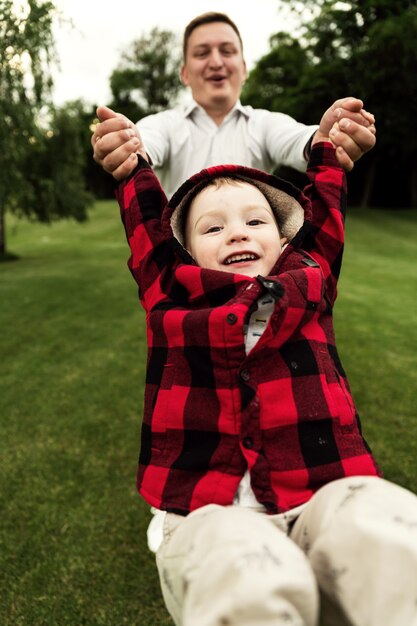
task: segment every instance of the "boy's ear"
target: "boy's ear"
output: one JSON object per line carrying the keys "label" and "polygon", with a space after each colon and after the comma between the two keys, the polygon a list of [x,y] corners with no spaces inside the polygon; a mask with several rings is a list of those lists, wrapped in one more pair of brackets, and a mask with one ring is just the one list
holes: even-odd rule
{"label": "boy's ear", "polygon": [[287,237],[283,237],[281,238],[280,239],[281,244],[282,248],[282,252],[288,244],[288,239]]}

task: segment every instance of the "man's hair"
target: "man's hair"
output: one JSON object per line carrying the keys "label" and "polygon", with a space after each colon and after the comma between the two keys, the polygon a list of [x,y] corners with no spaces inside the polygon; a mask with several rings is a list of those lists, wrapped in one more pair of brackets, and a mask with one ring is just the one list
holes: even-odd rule
{"label": "man's hair", "polygon": [[238,36],[243,54],[243,42],[239,31],[236,25],[226,14],[218,12],[207,12],[200,15],[191,20],[184,30],[183,41],[183,56],[185,61],[189,38],[194,30],[198,27],[207,24],[219,22],[225,23],[231,26]]}

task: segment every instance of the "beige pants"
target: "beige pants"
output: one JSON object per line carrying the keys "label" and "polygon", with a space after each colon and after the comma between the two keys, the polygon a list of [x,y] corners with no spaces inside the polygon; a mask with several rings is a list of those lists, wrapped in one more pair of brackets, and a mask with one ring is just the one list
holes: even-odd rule
{"label": "beige pants", "polygon": [[166,516],[164,541],[157,554],[157,562],[164,599],[169,612],[177,626],[319,626],[417,626],[417,497],[403,488],[376,477],[352,477],[333,482],[321,489],[311,500],[293,523],[288,515],[270,516],[241,507],[208,505],[184,518],[171,513]]}

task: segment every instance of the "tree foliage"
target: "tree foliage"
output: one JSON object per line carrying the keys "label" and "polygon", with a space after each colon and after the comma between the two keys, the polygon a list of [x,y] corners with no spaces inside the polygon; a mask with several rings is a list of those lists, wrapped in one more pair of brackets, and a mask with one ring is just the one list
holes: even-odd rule
{"label": "tree foliage", "polygon": [[243,98],[253,106],[259,108],[265,108],[290,114],[296,117],[299,112],[298,93],[299,79],[307,63],[306,51],[297,40],[287,33],[280,32],[272,36],[270,40],[270,52],[259,60],[256,67],[250,75],[244,87]]}
{"label": "tree foliage", "polygon": [[[386,206],[417,206],[417,135],[409,130],[414,127],[417,113],[417,82],[414,77],[417,64],[417,6],[415,0],[353,0],[342,2],[335,0],[307,0],[302,3],[291,0],[282,0],[295,10],[302,10],[304,19],[296,36],[280,33],[271,39],[271,51],[260,60],[250,75],[244,90],[244,99],[251,104],[286,112],[307,123],[317,123],[325,109],[337,98],[347,95],[354,95],[364,100],[366,108],[375,114],[377,121],[377,146],[364,159],[358,162],[351,177],[351,197],[360,202]],[[273,84],[274,76],[279,76],[280,84]]]}
{"label": "tree foliage", "polygon": [[179,79],[180,53],[177,39],[173,32],[154,28],[149,33],[134,41],[122,55],[119,67],[114,70],[110,78],[110,85],[113,96],[112,108],[124,114],[131,119],[135,121],[148,114],[156,113],[173,105],[182,87]]}
{"label": "tree foliage", "polygon": [[[133,121],[137,121],[146,115],[158,112],[174,105],[182,88],[179,78],[179,71],[181,60],[181,52],[176,35],[170,31],[155,28],[131,43],[122,54],[118,65],[111,74],[110,83],[113,98],[110,107],[126,116]],[[91,156],[91,146],[88,141],[86,160],[87,164],[87,182],[89,188],[97,198],[114,197],[114,185],[111,178],[103,169],[94,162]],[[93,114],[88,124],[93,121]]]}
{"label": "tree foliage", "polygon": [[61,110],[55,109],[51,103],[52,79],[50,69],[56,59],[52,27],[56,12],[53,1],[29,0],[23,4],[11,0],[0,0],[0,120],[0,256],[6,255],[5,231],[5,214],[7,210],[26,217],[43,221],[69,216],[84,220],[90,196],[86,193],[83,173],[85,166],[81,145],[79,118],[80,107],[71,105]]}
{"label": "tree foliage", "polygon": [[86,148],[91,152],[89,124],[86,122],[89,118],[81,101],[67,102],[63,107],[51,107],[49,117],[44,127],[39,126],[39,134],[26,153],[24,169],[26,182],[24,189],[25,195],[20,197],[20,203],[16,209],[19,214],[45,222],[50,222],[57,219],[70,217],[83,222],[87,217],[87,209],[93,198],[86,188],[86,171],[87,167]]}
{"label": "tree foliage", "polygon": [[54,7],[52,3],[29,0],[26,7],[18,7],[13,0],[0,0],[0,39],[1,43],[0,66],[0,117],[2,121],[0,125],[0,255],[5,252],[4,216],[6,208],[17,209],[26,190],[26,182],[23,164],[31,144],[39,135],[35,117],[48,97],[52,83],[48,69],[53,51],[53,39],[51,30]]}

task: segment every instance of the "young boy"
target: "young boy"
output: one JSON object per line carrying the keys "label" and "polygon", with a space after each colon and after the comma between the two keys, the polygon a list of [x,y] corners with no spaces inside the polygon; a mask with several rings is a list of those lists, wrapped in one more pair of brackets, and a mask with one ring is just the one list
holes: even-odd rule
{"label": "young boy", "polygon": [[[359,419],[335,345],[332,316],[343,249],[346,182],[328,137],[315,136],[308,169],[310,184],[302,193],[286,182],[258,170],[237,166],[216,166],[200,172],[182,185],[166,207],[166,198],[150,166],[140,154],[134,174],[120,185],[117,195],[131,251],[129,266],[138,285],[141,302],[146,311],[149,349],[138,478],[139,493],[158,511],[150,527],[150,543],[156,550],[163,597],[175,624],[185,626],[246,626],[277,625],[317,626],[319,617],[319,589],[322,599],[321,624],[368,626],[417,626],[417,497],[383,479],[360,430]],[[163,537],[157,537],[162,522]]]}

